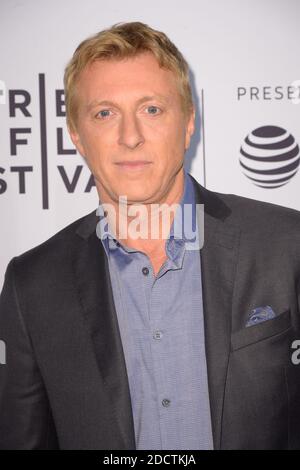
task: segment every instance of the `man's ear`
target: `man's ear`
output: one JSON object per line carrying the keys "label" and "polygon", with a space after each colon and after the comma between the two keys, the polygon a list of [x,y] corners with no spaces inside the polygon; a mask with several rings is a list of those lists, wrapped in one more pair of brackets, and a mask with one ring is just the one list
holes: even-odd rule
{"label": "man's ear", "polygon": [[187,150],[189,148],[192,135],[193,135],[195,128],[195,109],[194,106],[188,118],[187,119],[186,129],[185,138],[185,150]]}
{"label": "man's ear", "polygon": [[71,129],[68,125],[68,131],[72,141],[78,151],[83,158],[85,158],[85,153],[84,148],[79,135],[78,131]]}

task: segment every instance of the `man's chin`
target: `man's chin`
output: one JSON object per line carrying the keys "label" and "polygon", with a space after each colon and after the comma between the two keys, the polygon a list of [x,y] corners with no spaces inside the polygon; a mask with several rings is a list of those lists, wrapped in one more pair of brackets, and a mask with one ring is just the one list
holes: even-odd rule
{"label": "man's chin", "polygon": [[120,199],[126,198],[127,204],[135,204],[148,203],[155,199],[155,193],[152,187],[149,191],[147,189],[145,180],[144,182],[138,183],[138,182],[126,184],[119,188],[118,187],[117,196],[118,202]]}
{"label": "man's chin", "polygon": [[151,195],[150,194],[148,198],[147,195],[145,193],[141,194],[134,193],[134,194],[126,192],[128,193],[126,194],[120,194],[119,196],[119,200],[118,202],[122,203],[123,199],[128,204],[147,204],[152,201]]}

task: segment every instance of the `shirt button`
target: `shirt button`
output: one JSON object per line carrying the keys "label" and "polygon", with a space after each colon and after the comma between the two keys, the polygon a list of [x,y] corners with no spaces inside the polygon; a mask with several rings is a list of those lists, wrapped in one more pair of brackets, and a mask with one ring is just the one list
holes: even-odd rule
{"label": "shirt button", "polygon": [[164,399],[162,400],[162,404],[164,407],[168,407],[170,405],[171,401],[168,399]]}
{"label": "shirt button", "polygon": [[119,247],[120,245],[120,244],[114,237],[113,240],[116,246]]}
{"label": "shirt button", "polygon": [[143,267],[142,270],[142,272],[146,277],[149,273],[149,269],[147,267]]}
{"label": "shirt button", "polygon": [[155,331],[153,335],[153,338],[157,340],[160,340],[161,339],[163,335],[161,331]]}

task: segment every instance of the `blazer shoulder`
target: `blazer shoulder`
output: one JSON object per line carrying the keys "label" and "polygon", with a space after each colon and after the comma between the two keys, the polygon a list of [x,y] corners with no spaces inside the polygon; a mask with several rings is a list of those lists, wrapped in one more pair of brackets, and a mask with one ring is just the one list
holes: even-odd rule
{"label": "blazer shoulder", "polygon": [[207,215],[220,220],[228,227],[234,227],[242,231],[249,233],[261,233],[266,232],[280,235],[284,233],[289,235],[294,234],[300,237],[300,211],[272,203],[257,200],[229,193],[223,193],[210,190],[202,186],[192,177],[196,194],[196,202],[204,205],[204,211]]}
{"label": "blazer shoulder", "polygon": [[229,218],[230,222],[240,226],[241,229],[248,232],[265,231],[275,233],[295,234],[300,237],[300,211],[268,202],[260,201],[245,197],[232,194],[218,193],[214,193],[230,210]]}
{"label": "blazer shoulder", "polygon": [[69,224],[38,245],[16,256],[11,259],[8,266],[14,265],[14,271],[24,278],[28,277],[32,279],[39,275],[42,271],[49,274],[49,275],[64,269],[64,263],[68,258],[70,253],[76,244],[80,239],[79,235],[87,229],[92,227],[96,222],[96,207],[93,211]]}

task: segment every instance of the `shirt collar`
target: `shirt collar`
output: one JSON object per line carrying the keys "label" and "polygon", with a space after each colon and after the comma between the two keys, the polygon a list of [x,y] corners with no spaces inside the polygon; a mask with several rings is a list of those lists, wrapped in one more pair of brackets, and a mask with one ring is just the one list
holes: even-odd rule
{"label": "shirt collar", "polygon": [[194,189],[192,181],[188,173],[184,170],[184,190],[178,207],[175,213],[174,219],[172,224],[170,230],[169,238],[173,238],[182,240],[189,243],[191,237],[189,236],[191,232],[195,227],[196,220],[195,218],[196,210],[194,193]]}
{"label": "shirt collar", "polygon": [[[190,242],[192,237],[190,235],[195,233],[196,221],[196,209],[193,182],[184,168],[184,190],[173,220],[170,230],[169,236],[166,240],[166,253],[172,260],[181,264],[183,259],[185,244]],[[138,251],[128,247],[125,248],[115,237],[110,228],[100,200],[98,205],[97,214],[100,218],[97,228],[97,233],[102,242],[107,255],[112,251],[118,250],[124,251],[128,253]]]}

